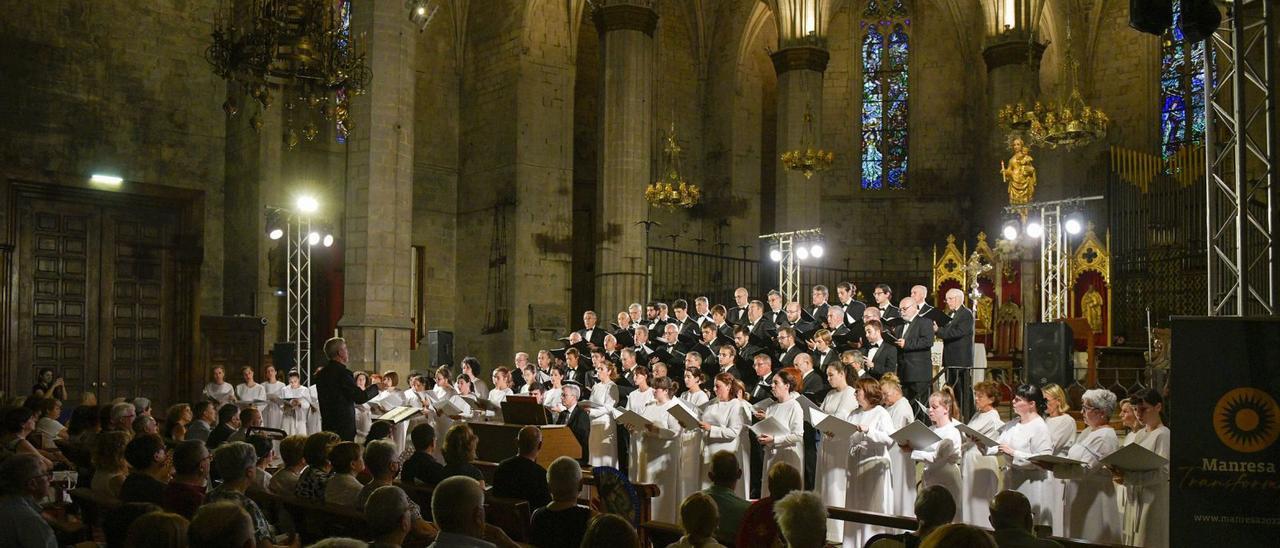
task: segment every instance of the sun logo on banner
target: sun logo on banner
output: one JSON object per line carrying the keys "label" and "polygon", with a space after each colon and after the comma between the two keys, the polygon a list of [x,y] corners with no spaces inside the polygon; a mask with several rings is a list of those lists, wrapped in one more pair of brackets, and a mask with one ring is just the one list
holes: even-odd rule
{"label": "sun logo on banner", "polygon": [[1275,442],[1280,435],[1280,405],[1265,391],[1249,387],[1240,387],[1232,390],[1223,395],[1216,404],[1213,415],[1214,429],[1220,441],[1229,448],[1242,453],[1253,453],[1263,450]]}

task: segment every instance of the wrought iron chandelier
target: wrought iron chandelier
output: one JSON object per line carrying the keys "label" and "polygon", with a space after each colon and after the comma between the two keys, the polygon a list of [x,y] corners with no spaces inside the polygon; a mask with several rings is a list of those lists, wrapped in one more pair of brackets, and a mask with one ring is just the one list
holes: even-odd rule
{"label": "wrought iron chandelier", "polygon": [[260,106],[250,119],[250,126],[259,131],[263,125],[261,113],[270,108],[278,96],[286,104],[285,139],[291,149],[299,143],[299,136],[311,142],[319,133],[318,120],[335,122],[338,140],[344,141],[349,127],[350,98],[365,92],[371,77],[367,62],[363,35],[353,37],[350,26],[350,0],[227,0],[216,12],[211,44],[204,54],[215,72],[234,87],[222,107],[229,117],[238,115],[242,108],[237,97],[250,97]]}
{"label": "wrought iron chandelier", "polygon": [[806,108],[803,117],[804,126],[799,147],[796,149],[783,152],[779,157],[786,169],[803,173],[806,179],[810,179],[815,172],[824,171],[830,168],[834,161],[834,152],[815,147],[816,137],[813,127],[813,116],[810,105],[806,103]]}
{"label": "wrought iron chandelier", "polygon": [[677,141],[674,122],[666,136],[666,144],[664,148],[664,175],[656,181],[648,185],[645,191],[645,199],[651,205],[670,209],[681,208],[690,208],[699,203],[701,196],[701,189],[695,184],[690,183],[679,173],[679,157],[682,150]]}
{"label": "wrought iron chandelier", "polygon": [[[1073,56],[1070,22],[1068,21],[1064,61],[1062,69],[1062,92],[1057,100],[1046,105],[1038,100],[1029,108],[1024,101],[1003,106],[998,113],[998,121],[1009,133],[1024,135],[1032,143],[1050,148],[1065,147],[1070,149],[1089,144],[1106,136],[1110,120],[1107,114],[1100,109],[1086,103],[1079,87],[1079,64]],[[1031,63],[1029,54],[1028,68]]]}

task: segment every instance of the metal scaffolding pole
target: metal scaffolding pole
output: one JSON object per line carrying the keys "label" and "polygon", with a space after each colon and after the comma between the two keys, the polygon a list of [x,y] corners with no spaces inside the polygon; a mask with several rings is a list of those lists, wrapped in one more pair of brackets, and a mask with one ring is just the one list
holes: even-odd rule
{"label": "metal scaffolding pole", "polygon": [[1070,273],[1066,248],[1066,232],[1062,229],[1061,216],[1062,208],[1058,203],[1040,208],[1042,228],[1040,281],[1041,297],[1041,321],[1048,322],[1067,317],[1067,311]]}
{"label": "metal scaffolding pole", "polygon": [[287,224],[287,235],[288,257],[286,299],[288,312],[286,340],[294,344],[295,366],[301,372],[305,372],[306,384],[311,384],[311,365],[310,361],[311,339],[311,321],[310,317],[311,305],[311,250],[312,244],[309,240],[312,230],[310,217],[289,214]]}
{"label": "metal scaffolding pole", "polygon": [[815,228],[788,232],[768,234],[758,237],[763,240],[773,240],[774,246],[771,252],[776,251],[780,255],[773,255],[773,259],[779,263],[779,291],[787,302],[800,302],[800,288],[799,271],[794,248],[797,243],[810,242],[820,243],[821,237],[821,229]]}
{"label": "metal scaffolding pole", "polygon": [[1277,313],[1273,231],[1276,169],[1273,163],[1276,157],[1273,53],[1275,0],[1237,0],[1227,5],[1226,15],[1216,33],[1209,39],[1204,69],[1206,74],[1206,151],[1208,167],[1206,171],[1207,299],[1207,311],[1209,316],[1240,316],[1269,315]]}

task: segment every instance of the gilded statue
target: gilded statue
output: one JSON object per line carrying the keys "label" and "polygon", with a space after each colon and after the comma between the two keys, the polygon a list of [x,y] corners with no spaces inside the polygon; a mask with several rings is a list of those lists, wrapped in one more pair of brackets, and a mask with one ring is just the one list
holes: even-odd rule
{"label": "gilded statue", "polygon": [[1091,288],[1081,297],[1081,308],[1093,333],[1101,333],[1103,329],[1102,311],[1103,305],[1103,298],[1096,288]]}
{"label": "gilded statue", "polygon": [[980,334],[986,334],[991,332],[992,322],[993,300],[990,296],[983,295],[976,301],[976,331]]}
{"label": "gilded statue", "polygon": [[1009,200],[1011,205],[1025,204],[1031,201],[1033,197],[1037,178],[1036,171],[1030,151],[1021,138],[1015,138],[1010,145],[1013,154],[1008,162],[1001,162],[1001,171],[1004,182],[1008,185]]}

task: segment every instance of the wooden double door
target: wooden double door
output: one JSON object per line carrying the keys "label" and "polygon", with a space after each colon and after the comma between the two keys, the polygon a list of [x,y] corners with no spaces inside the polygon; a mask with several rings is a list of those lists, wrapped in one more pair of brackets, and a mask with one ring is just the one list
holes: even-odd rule
{"label": "wooden double door", "polygon": [[147,396],[159,405],[174,401],[180,374],[175,356],[175,334],[182,331],[177,311],[177,258],[180,212],[163,204],[113,203],[109,200],[20,197],[11,211],[16,220],[15,291],[16,313],[11,324],[17,326],[12,379],[15,391],[30,389],[39,370],[50,367],[65,379],[69,399],[76,402],[83,391],[95,392],[101,404],[117,397]]}

